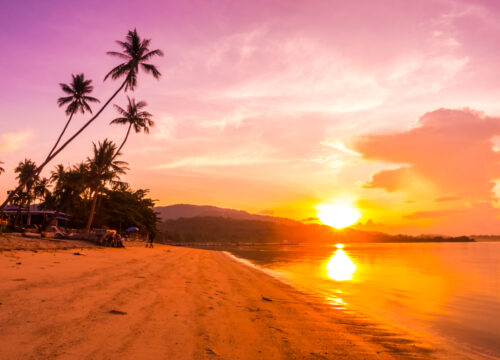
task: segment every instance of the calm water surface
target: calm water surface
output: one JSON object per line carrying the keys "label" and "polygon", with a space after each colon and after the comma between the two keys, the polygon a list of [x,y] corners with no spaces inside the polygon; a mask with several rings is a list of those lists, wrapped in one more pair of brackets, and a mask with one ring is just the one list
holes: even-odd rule
{"label": "calm water surface", "polygon": [[467,243],[346,244],[342,249],[334,245],[320,246],[301,245],[279,246],[224,247],[235,256],[246,259],[261,267],[271,270],[296,287],[308,293],[319,297],[333,306],[356,311],[379,320],[396,323],[412,330],[435,336],[449,345],[458,346],[467,352],[500,358],[500,243],[488,242]]}

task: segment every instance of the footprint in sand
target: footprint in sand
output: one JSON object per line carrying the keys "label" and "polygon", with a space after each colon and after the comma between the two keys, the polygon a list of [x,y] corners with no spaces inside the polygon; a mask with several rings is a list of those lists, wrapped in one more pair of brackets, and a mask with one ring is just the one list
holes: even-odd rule
{"label": "footprint in sand", "polygon": [[217,356],[217,353],[215,352],[211,349],[207,347],[205,350],[208,355]]}
{"label": "footprint in sand", "polygon": [[112,309],[114,310],[110,310],[109,313],[115,315],[126,315],[127,313],[122,311],[116,310]]}

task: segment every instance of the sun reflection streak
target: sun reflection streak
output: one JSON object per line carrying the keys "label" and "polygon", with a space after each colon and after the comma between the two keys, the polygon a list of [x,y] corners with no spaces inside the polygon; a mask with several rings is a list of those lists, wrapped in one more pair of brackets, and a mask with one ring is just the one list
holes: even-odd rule
{"label": "sun reflection streak", "polygon": [[339,309],[344,309],[346,308],[346,304],[343,299],[342,299],[338,297],[329,297],[328,300],[329,304]]}
{"label": "sun reflection streak", "polygon": [[352,280],[354,276],[357,266],[349,257],[342,248],[343,248],[343,244],[337,244],[337,249],[329,260],[326,266],[327,276],[332,279],[338,281],[345,281]]}

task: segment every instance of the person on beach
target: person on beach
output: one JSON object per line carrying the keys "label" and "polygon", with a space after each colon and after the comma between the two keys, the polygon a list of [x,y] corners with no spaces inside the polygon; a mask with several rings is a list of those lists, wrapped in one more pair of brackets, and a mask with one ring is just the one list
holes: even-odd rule
{"label": "person on beach", "polygon": [[154,248],[153,247],[153,243],[154,235],[153,233],[149,233],[148,236],[148,244],[147,242],[146,247]]}

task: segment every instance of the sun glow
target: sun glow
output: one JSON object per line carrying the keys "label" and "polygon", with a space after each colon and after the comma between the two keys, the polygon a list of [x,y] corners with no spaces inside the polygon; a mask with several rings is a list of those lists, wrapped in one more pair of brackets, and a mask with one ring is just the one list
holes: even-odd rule
{"label": "sun glow", "polygon": [[343,245],[337,243],[337,249],[333,255],[329,260],[326,266],[327,276],[332,279],[338,281],[345,281],[352,280],[357,268],[356,264],[349,257],[342,248],[339,248],[338,245]]}
{"label": "sun glow", "polygon": [[339,229],[355,224],[361,217],[360,212],[355,208],[349,205],[339,204],[322,204],[317,206],[317,214],[319,219],[323,224],[331,226],[337,229]]}

